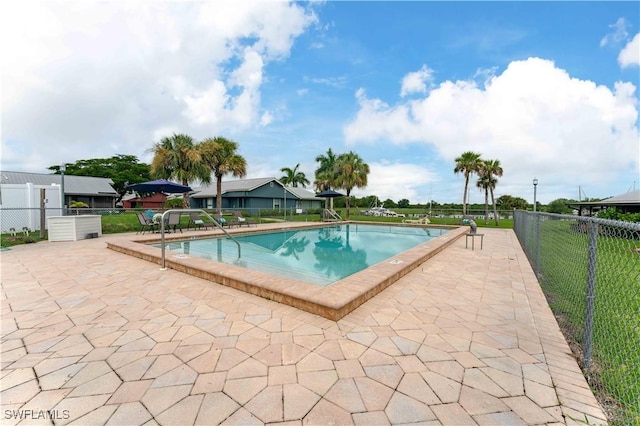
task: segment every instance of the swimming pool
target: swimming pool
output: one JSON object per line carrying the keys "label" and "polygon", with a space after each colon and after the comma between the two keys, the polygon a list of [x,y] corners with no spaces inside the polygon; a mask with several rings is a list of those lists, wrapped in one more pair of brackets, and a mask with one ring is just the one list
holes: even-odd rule
{"label": "swimming pool", "polygon": [[[229,238],[221,237],[166,243],[167,256],[194,256],[243,267],[249,269],[295,279],[317,285],[326,286],[409,249],[446,233],[448,229],[436,228],[416,228],[363,224],[341,224],[310,229],[294,230],[285,230],[234,237],[241,245],[241,258],[239,258],[236,244]],[[161,248],[160,244],[153,245]]]}
{"label": "swimming pool", "polygon": [[[467,227],[429,226],[430,232],[442,234],[376,263],[372,263],[368,254],[366,263],[370,266],[327,285],[314,285],[301,280],[301,276],[289,277],[247,268],[240,266],[249,255],[243,251],[240,263],[229,263],[193,256],[191,249],[199,240],[214,236],[223,236],[219,229],[186,231],[182,234],[168,234],[165,242],[173,245],[171,250],[188,241],[189,253],[167,251],[165,267],[183,273],[304,310],[332,320],[340,319],[450,245],[465,234]],[[125,236],[107,241],[107,248],[132,256],[162,265],[162,251],[159,245],[160,237],[156,234]],[[318,233],[320,228],[325,228],[327,224],[299,223],[270,223],[251,228],[233,228],[228,231],[236,238],[245,235],[287,231],[293,235],[298,231],[309,229]],[[384,234],[372,232],[366,234],[368,244],[373,247],[372,251],[386,244]],[[422,226],[400,224],[392,227],[394,232],[403,232],[409,228],[422,229]],[[349,247],[356,241],[355,234],[352,230],[349,234]],[[234,244],[228,252],[237,260],[237,248]],[[371,223],[347,222],[350,226],[356,225],[363,226]],[[284,252],[296,250],[297,244],[291,244]],[[225,240],[219,239],[214,244],[224,244]],[[380,224],[381,230],[392,225]],[[293,253],[284,257],[295,258]],[[176,287],[180,287],[180,281],[176,281]],[[342,244],[346,248],[346,238]]]}

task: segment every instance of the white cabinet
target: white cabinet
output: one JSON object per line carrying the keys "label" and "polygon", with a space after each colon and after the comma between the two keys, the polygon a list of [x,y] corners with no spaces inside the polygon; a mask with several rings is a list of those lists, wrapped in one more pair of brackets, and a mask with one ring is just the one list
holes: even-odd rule
{"label": "white cabinet", "polygon": [[48,241],[75,241],[90,238],[94,238],[102,235],[101,222],[101,216],[97,215],[80,215],[76,216],[52,216],[47,218],[48,222]]}

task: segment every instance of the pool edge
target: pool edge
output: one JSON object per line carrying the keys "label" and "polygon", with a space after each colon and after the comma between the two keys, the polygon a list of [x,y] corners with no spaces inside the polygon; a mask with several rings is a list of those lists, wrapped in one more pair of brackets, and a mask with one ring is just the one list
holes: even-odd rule
{"label": "pool edge", "polygon": [[[287,278],[279,277],[256,271],[249,271],[243,268],[199,258],[165,258],[165,267],[290,306],[336,321],[348,314],[432,257],[452,244],[464,234],[466,227],[441,227],[451,230],[448,233],[408,250],[326,287],[321,287]],[[107,248],[125,254],[161,265],[161,249],[146,245],[158,236],[136,236],[131,239],[120,239],[107,242]],[[309,227],[322,225],[305,224],[296,226],[287,226],[282,229]],[[259,232],[273,230],[263,228],[255,231]],[[197,236],[215,236],[217,235],[197,234]],[[344,222],[348,223],[364,223],[362,222]],[[392,264],[391,259],[397,262]],[[183,234],[181,238],[188,236]]]}

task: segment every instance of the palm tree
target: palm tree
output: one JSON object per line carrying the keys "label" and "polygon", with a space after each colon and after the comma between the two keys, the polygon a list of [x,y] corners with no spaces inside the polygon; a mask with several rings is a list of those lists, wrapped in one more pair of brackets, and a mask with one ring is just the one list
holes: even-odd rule
{"label": "palm tree", "polygon": [[[331,189],[334,187],[335,168],[337,157],[333,152],[331,148],[326,151],[326,155],[320,155],[315,158],[315,161],[319,163],[318,167],[315,171],[315,179],[314,183],[316,190],[320,192]],[[329,208],[329,198],[325,198],[325,208]]]}
{"label": "palm tree", "polygon": [[307,188],[306,187],[310,182],[306,177],[304,173],[298,170],[300,164],[298,163],[293,169],[286,167],[281,168],[280,171],[286,174],[278,180],[284,185],[289,185],[295,187],[299,184],[303,187]]}
{"label": "palm tree", "polygon": [[221,195],[222,177],[229,173],[236,177],[242,177],[246,176],[247,170],[246,160],[241,155],[237,154],[238,144],[231,140],[221,137],[207,138],[201,142],[200,147],[204,161],[216,178],[216,208],[219,213],[222,213],[222,197]]}
{"label": "palm tree", "polygon": [[484,172],[484,167],[478,173],[479,177],[476,183],[476,186],[481,189],[484,193],[485,205],[485,225],[488,224],[488,218],[489,214],[488,209],[488,203],[489,185],[490,185],[489,181],[489,177]]}
{"label": "palm tree", "polygon": [[454,169],[454,173],[463,173],[465,180],[463,199],[463,215],[466,215],[468,186],[469,180],[471,174],[479,171],[482,163],[481,154],[470,151],[465,152],[459,157],[455,159],[456,165]]}
{"label": "palm tree", "polygon": [[348,220],[350,216],[350,196],[351,190],[355,187],[362,188],[367,186],[367,177],[369,173],[369,166],[363,161],[361,157],[352,151],[348,153],[342,154],[336,159],[334,181],[336,187],[346,190],[346,219]]}
{"label": "palm tree", "polygon": [[[209,170],[203,162],[201,153],[191,137],[185,134],[174,134],[173,136],[162,138],[159,142],[155,143],[149,151],[154,153],[150,170],[152,177],[159,179],[174,179],[185,185],[189,185],[190,181],[198,180],[204,183],[210,183],[210,175]],[[188,193],[183,193],[183,204],[185,208],[189,205],[188,199],[189,197]]]}
{"label": "palm tree", "polygon": [[487,175],[488,183],[488,188],[490,192],[493,207],[494,215],[494,220],[497,227],[499,224],[499,217],[497,212],[497,208],[496,201],[494,197],[494,190],[498,181],[496,176],[501,177],[503,174],[503,170],[500,164],[500,160],[485,160],[483,163],[483,172],[486,177]]}

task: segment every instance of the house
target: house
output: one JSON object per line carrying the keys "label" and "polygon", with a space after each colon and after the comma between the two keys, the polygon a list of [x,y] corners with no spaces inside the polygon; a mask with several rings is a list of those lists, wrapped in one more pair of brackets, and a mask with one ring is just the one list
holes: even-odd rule
{"label": "house", "polygon": [[[241,209],[249,211],[264,210],[279,210],[283,208],[294,209],[298,212],[306,211],[312,209],[321,209],[324,204],[324,199],[315,196],[313,192],[303,188],[286,187],[274,177],[246,179],[222,182],[222,208],[229,210]],[[212,184],[193,189],[195,193],[191,196],[191,207],[212,209],[216,207],[216,182]]]}
{"label": "house", "polygon": [[[64,205],[69,206],[72,201],[77,201],[84,202],[92,208],[114,208],[118,195],[112,186],[113,182],[110,178],[64,175]],[[31,184],[37,187],[44,186],[61,186],[62,182],[62,175],[4,171],[0,171],[0,187],[5,191],[5,185],[10,185],[15,188],[16,186],[25,186]],[[30,206],[24,205],[10,205],[14,208],[26,208]]]}
{"label": "house", "polygon": [[578,210],[578,214],[582,217],[584,209],[590,217],[599,211],[610,207],[614,207],[625,213],[640,213],[640,190],[634,190],[629,192],[615,196],[599,201],[595,201],[572,203],[568,204],[568,206]]}
{"label": "house", "polygon": [[130,194],[126,195],[122,200],[122,206],[127,209],[131,208],[154,209],[163,209],[168,196],[162,193],[151,194],[146,197],[139,197],[134,194]]}

